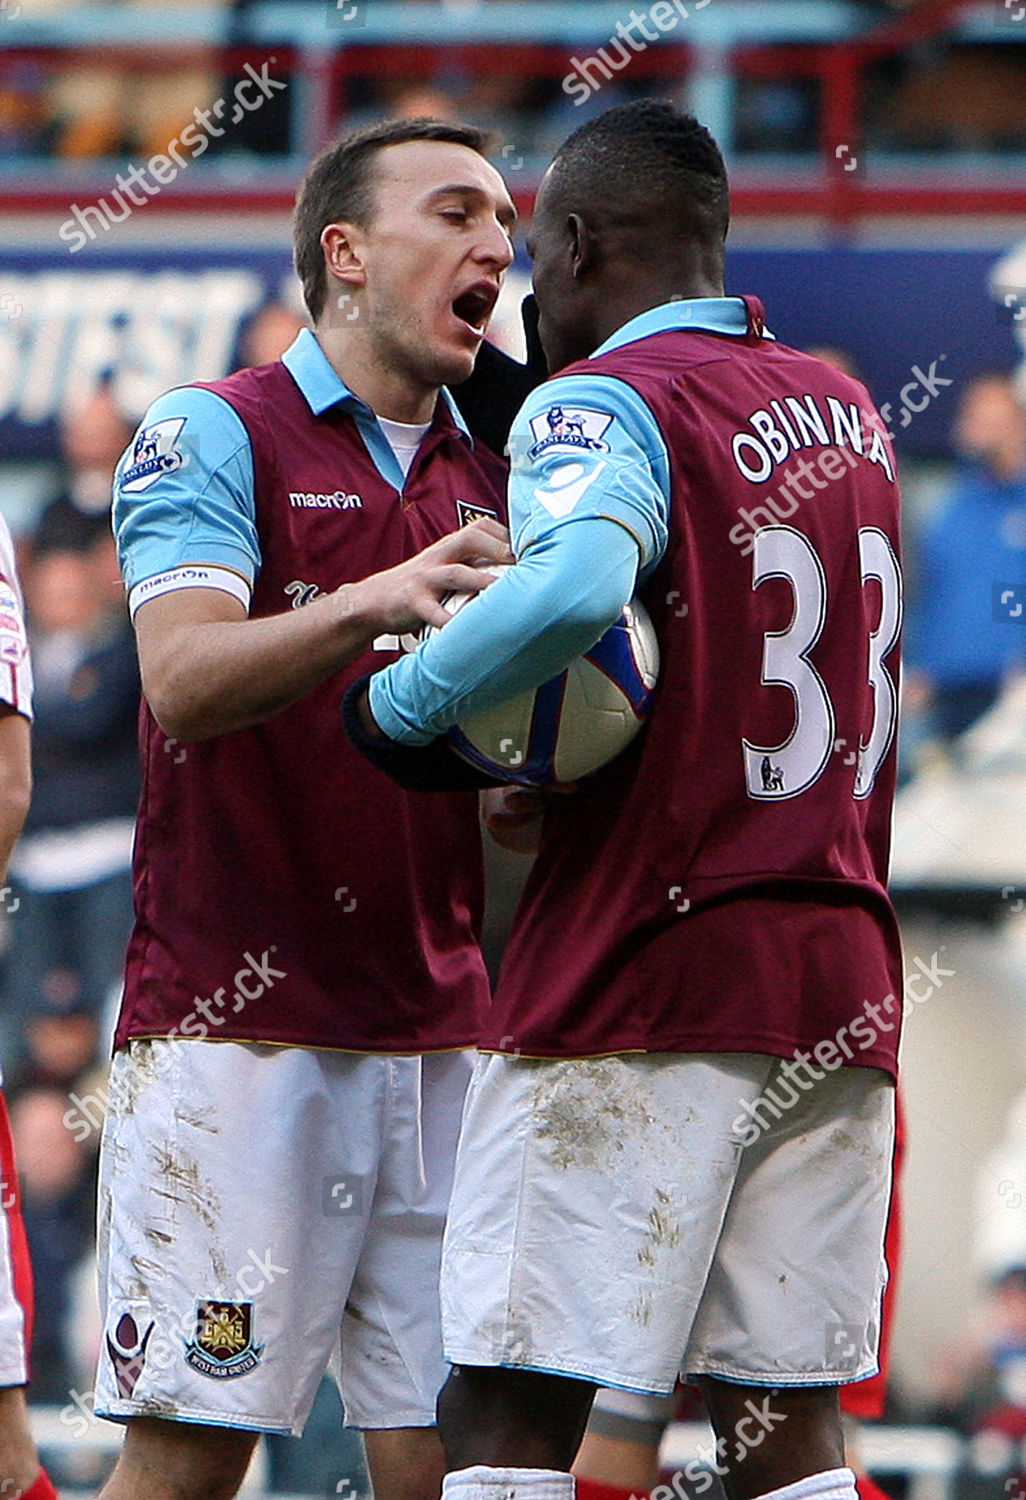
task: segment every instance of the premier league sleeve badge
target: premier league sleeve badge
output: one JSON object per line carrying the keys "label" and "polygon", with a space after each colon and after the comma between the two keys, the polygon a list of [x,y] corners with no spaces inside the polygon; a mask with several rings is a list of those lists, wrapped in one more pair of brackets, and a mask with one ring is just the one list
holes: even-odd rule
{"label": "premier league sleeve badge", "polygon": [[130,462],[121,475],[119,487],[123,494],[136,494],[145,491],[161,477],[183,466],[186,457],[176,445],[187,418],[166,418],[141,429],[136,437]]}

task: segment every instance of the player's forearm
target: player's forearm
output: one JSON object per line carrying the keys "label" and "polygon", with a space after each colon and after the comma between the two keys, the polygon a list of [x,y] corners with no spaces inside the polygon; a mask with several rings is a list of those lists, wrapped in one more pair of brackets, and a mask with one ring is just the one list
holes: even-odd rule
{"label": "player's forearm", "polygon": [[142,603],[135,616],[143,690],[160,727],[170,736],[187,742],[255,725],[288,707],[363,652],[380,633],[395,634],[417,629],[426,621],[440,625],[449,619],[440,601],[450,592],[478,591],[493,580],[475,564],[511,561],[505,528],[488,519],[444,535],[422,551],[390,568],[345,585],[298,609],[248,620],[240,601],[215,588],[176,589]]}
{"label": "player's forearm", "polygon": [[593,645],[616,618],[633,591],[638,565],[637,545],[629,533],[615,521],[593,518],[564,525],[530,548],[515,568],[413,654],[399,659],[371,680],[369,706],[376,724],[392,739],[408,745],[424,744],[464,716],[503,701],[544,682]]}
{"label": "player's forearm", "polygon": [[359,655],[383,628],[363,597],[360,584],[353,584],[282,615],[254,619],[178,624],[168,633],[158,657],[143,666],[143,690],[164,733],[187,743],[258,724],[293,704]]}
{"label": "player's forearm", "polygon": [[0,878],[5,877],[11,854],[22,830],[29,809],[32,783],[29,721],[3,704],[5,711],[0,718]]}

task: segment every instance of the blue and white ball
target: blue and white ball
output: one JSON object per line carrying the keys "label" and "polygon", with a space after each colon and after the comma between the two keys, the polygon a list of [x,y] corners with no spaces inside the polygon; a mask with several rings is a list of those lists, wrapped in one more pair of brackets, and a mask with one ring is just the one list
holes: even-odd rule
{"label": "blue and white ball", "polygon": [[[638,734],[648,714],[659,669],[659,648],[652,622],[643,605],[636,599],[627,604],[618,619],[589,651],[570,664],[565,670],[536,689],[472,715],[448,731],[448,741],[463,758],[487,774],[512,783],[544,787],[574,782],[600,769],[622,752]],[[443,603],[453,615],[475,596],[457,593]]]}

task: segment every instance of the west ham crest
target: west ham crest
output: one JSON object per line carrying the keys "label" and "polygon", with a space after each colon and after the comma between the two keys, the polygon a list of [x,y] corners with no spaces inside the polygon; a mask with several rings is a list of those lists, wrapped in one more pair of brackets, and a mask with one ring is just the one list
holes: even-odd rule
{"label": "west ham crest", "polygon": [[264,1346],[254,1346],[252,1339],[252,1320],[253,1304],[215,1301],[200,1301],[197,1307],[196,1331],[193,1340],[186,1348],[186,1360],[196,1370],[215,1379],[231,1379],[247,1374],[258,1365]]}
{"label": "west ham crest", "polygon": [[461,500],[457,500],[456,505],[458,521],[461,527],[485,518],[498,519],[495,511],[482,506]]}

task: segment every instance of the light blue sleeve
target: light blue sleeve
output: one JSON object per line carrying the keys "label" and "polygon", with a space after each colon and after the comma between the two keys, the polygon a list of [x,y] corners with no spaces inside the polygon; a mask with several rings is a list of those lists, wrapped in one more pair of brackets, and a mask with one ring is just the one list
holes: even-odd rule
{"label": "light blue sleeve", "polygon": [[113,523],[122,573],[128,589],[185,564],[205,564],[232,570],[251,587],[260,565],[255,506],[253,457],[248,432],[235,410],[217,394],[200,388],[185,387],[164,394],[150,406],[132,443],[118,464],[113,483]]}
{"label": "light blue sleeve", "polygon": [[670,465],[663,437],[647,404],[624,382],[605,376],[577,375],[548,381],[528,398],[513,424],[510,441],[512,467],[509,490],[510,530],[518,562],[438,634],[373,677],[370,687],[370,710],[382,731],[397,742],[413,745],[426,743],[464,717],[542,683],[591,646],[614,621],[633,592],[638,574],[652,569],[665,551],[669,525]]}
{"label": "light blue sleeve", "polygon": [[638,547],[632,535],[618,523],[594,515],[556,526],[531,546],[518,561],[471,601],[441,630],[408,655],[401,657],[370,679],[370,708],[375,721],[389,738],[412,745],[427,743],[466,715],[504,701],[549,679],[594,644],[615,619],[633,592],[638,568]]}
{"label": "light blue sleeve", "polygon": [[513,549],[518,556],[533,542],[566,519],[599,516],[617,521],[631,532],[639,546],[643,575],[659,561],[667,544],[671,493],[670,466],[665,441],[653,414],[640,395],[624,382],[606,375],[576,374],[547,381],[530,395],[514,421],[510,437],[511,471],[509,491],[509,510]]}

